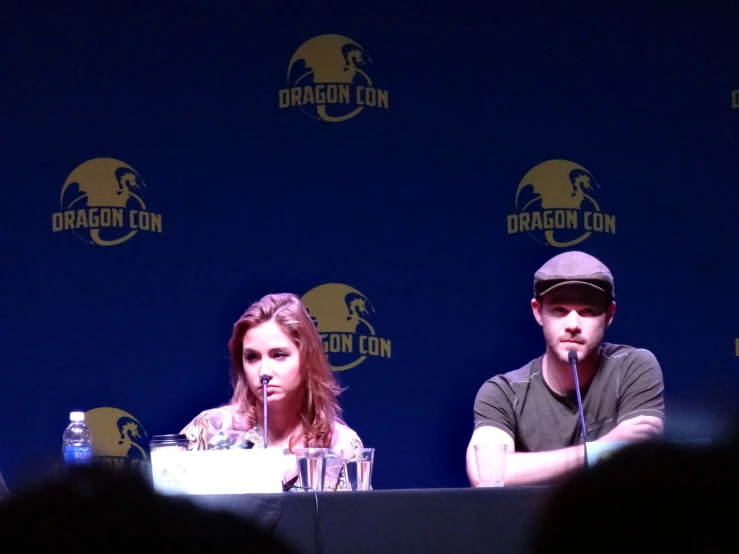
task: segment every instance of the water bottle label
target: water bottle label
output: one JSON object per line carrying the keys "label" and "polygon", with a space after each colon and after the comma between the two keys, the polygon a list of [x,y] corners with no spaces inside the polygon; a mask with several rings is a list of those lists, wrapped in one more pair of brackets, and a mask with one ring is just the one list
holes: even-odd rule
{"label": "water bottle label", "polygon": [[90,446],[66,446],[64,449],[64,459],[67,464],[85,464],[90,463],[92,456],[92,450]]}

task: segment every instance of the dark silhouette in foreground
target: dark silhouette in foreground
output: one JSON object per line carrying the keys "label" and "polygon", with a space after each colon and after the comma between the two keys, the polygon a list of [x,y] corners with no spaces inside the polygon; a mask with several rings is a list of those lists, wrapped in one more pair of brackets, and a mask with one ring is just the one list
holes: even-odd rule
{"label": "dark silhouette in foreground", "polygon": [[532,552],[539,554],[562,552],[569,554],[600,552],[656,553],[739,553],[739,535],[736,528],[736,500],[739,496],[739,457],[736,443],[717,446],[680,445],[663,442],[649,442],[627,447],[592,468],[575,474],[556,490],[541,512],[542,517],[534,535]]}
{"label": "dark silhouette in foreground", "polygon": [[0,528],[2,532],[2,553],[7,554],[34,552],[116,553],[147,551],[159,553],[216,552],[220,554],[257,552],[261,553],[290,554],[290,550],[267,533],[232,513],[201,508],[186,500],[158,495],[138,475],[91,466],[73,469],[40,486],[17,493],[0,503]]}

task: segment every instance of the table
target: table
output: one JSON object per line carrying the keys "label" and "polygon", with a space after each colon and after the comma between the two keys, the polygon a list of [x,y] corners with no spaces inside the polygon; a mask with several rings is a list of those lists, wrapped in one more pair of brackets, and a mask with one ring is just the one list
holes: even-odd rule
{"label": "table", "polygon": [[190,500],[206,508],[227,510],[240,514],[286,542],[297,554],[434,553],[486,554],[525,553],[533,525],[550,491],[549,487],[511,487],[490,489],[432,489],[321,493],[302,493],[189,496]]}

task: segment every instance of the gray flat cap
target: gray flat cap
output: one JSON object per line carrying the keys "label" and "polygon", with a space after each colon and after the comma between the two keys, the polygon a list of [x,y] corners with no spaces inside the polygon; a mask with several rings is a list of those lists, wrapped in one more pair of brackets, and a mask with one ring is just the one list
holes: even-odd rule
{"label": "gray flat cap", "polygon": [[549,260],[534,274],[534,296],[539,297],[557,288],[565,285],[578,284],[589,286],[602,292],[612,301],[615,297],[615,292],[613,276],[608,268],[595,257],[580,251],[568,251],[553,257]]}

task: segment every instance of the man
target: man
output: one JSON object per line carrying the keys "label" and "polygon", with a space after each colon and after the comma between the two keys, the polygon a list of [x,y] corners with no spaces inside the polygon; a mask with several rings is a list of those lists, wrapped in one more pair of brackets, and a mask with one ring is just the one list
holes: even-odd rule
{"label": "man", "polygon": [[602,342],[604,332],[613,320],[616,305],[613,277],[608,268],[596,258],[582,252],[570,251],[556,256],[545,263],[534,275],[534,297],[531,302],[534,317],[542,327],[546,345],[545,353],[519,369],[489,379],[479,390],[474,405],[474,431],[467,450],[467,472],[472,486],[479,486],[474,445],[496,443],[507,444],[505,485],[537,484],[551,482],[584,465],[585,456],[571,364],[568,359],[569,350],[577,353],[578,378],[583,405],[588,441],[633,441],[647,439],[662,434],[664,418],[663,384],[661,368],[653,354],[646,350]]}

